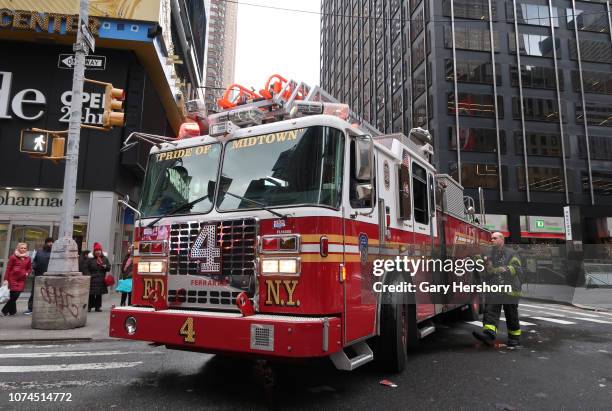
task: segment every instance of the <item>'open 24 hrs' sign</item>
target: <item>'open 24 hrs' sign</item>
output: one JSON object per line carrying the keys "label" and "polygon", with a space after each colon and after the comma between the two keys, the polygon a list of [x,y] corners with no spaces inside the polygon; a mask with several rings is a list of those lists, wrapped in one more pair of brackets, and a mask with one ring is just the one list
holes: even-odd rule
{"label": "'open 24 hrs' sign", "polygon": [[216,225],[210,224],[203,226],[197,238],[189,252],[189,259],[200,261],[200,273],[207,274],[221,274],[221,249],[217,245]]}

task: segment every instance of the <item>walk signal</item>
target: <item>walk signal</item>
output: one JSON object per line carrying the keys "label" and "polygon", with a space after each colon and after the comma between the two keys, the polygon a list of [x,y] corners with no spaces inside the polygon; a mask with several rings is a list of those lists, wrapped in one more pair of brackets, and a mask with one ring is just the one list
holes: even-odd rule
{"label": "walk signal", "polygon": [[22,130],[21,132],[20,151],[24,153],[39,155],[43,156],[47,154],[48,148],[49,135],[47,132],[43,132],[31,130]]}
{"label": "walk signal", "polygon": [[107,84],[105,88],[104,105],[104,109],[102,125],[105,128],[111,128],[117,126],[121,128],[124,124],[123,101],[125,100],[125,93],[123,89],[114,88],[111,84]]}

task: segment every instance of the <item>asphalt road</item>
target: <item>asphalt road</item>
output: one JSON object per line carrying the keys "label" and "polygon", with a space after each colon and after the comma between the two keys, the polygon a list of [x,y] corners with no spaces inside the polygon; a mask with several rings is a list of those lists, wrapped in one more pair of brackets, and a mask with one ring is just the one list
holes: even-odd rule
{"label": "asphalt road", "polygon": [[[565,306],[526,302],[520,309],[523,326],[523,347],[511,350],[505,347],[487,348],[472,340],[471,331],[479,329],[480,325],[448,319],[438,324],[438,331],[422,341],[421,347],[410,355],[407,368],[401,375],[386,375],[373,363],[349,373],[337,371],[326,361],[316,361],[303,364],[271,364],[264,362],[168,350],[138,342],[115,341],[94,343],[0,346],[0,409],[7,409],[165,409],[422,409],[441,410],[452,409],[513,410],[610,409],[612,402],[612,313],[591,312]],[[68,393],[62,402],[48,400],[48,393]],[[378,383],[385,377],[399,386],[395,389]],[[47,401],[34,402],[36,393],[46,393]]]}

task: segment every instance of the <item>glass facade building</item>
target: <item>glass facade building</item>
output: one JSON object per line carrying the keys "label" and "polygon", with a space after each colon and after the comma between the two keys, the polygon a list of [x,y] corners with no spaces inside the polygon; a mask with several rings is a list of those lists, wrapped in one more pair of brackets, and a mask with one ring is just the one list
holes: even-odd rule
{"label": "glass facade building", "polygon": [[414,127],[428,128],[434,137],[435,163],[440,173],[452,174],[465,187],[467,194],[475,196],[479,186],[484,189],[486,212],[495,223],[490,228],[504,230],[514,241],[530,241],[534,238],[565,239],[558,234],[534,233],[525,224],[534,216],[563,217],[563,206],[570,205],[582,218],[584,242],[610,241],[612,208],[612,18],[610,1],[539,0],[322,0],[320,84],[384,133],[407,132]]}

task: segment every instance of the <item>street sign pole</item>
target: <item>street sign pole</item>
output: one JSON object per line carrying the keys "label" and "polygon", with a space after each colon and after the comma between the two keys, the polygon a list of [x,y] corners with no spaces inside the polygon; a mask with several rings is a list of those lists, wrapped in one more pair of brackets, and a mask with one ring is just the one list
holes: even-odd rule
{"label": "street sign pole", "polygon": [[[32,320],[32,328],[43,329],[70,329],[84,326],[87,318],[87,306],[90,277],[80,274],[78,263],[78,247],[73,238],[73,219],[75,207],[80,132],[82,111],[82,98],[84,81],[85,61],[88,49],[85,43],[83,23],[88,21],[88,0],[80,0],[79,28],[73,50],[75,54],[75,62],[67,146],[62,209],[59,237],[53,244],[47,272],[43,276],[35,277],[35,289]],[[93,38],[88,38],[89,43],[93,43]]]}

